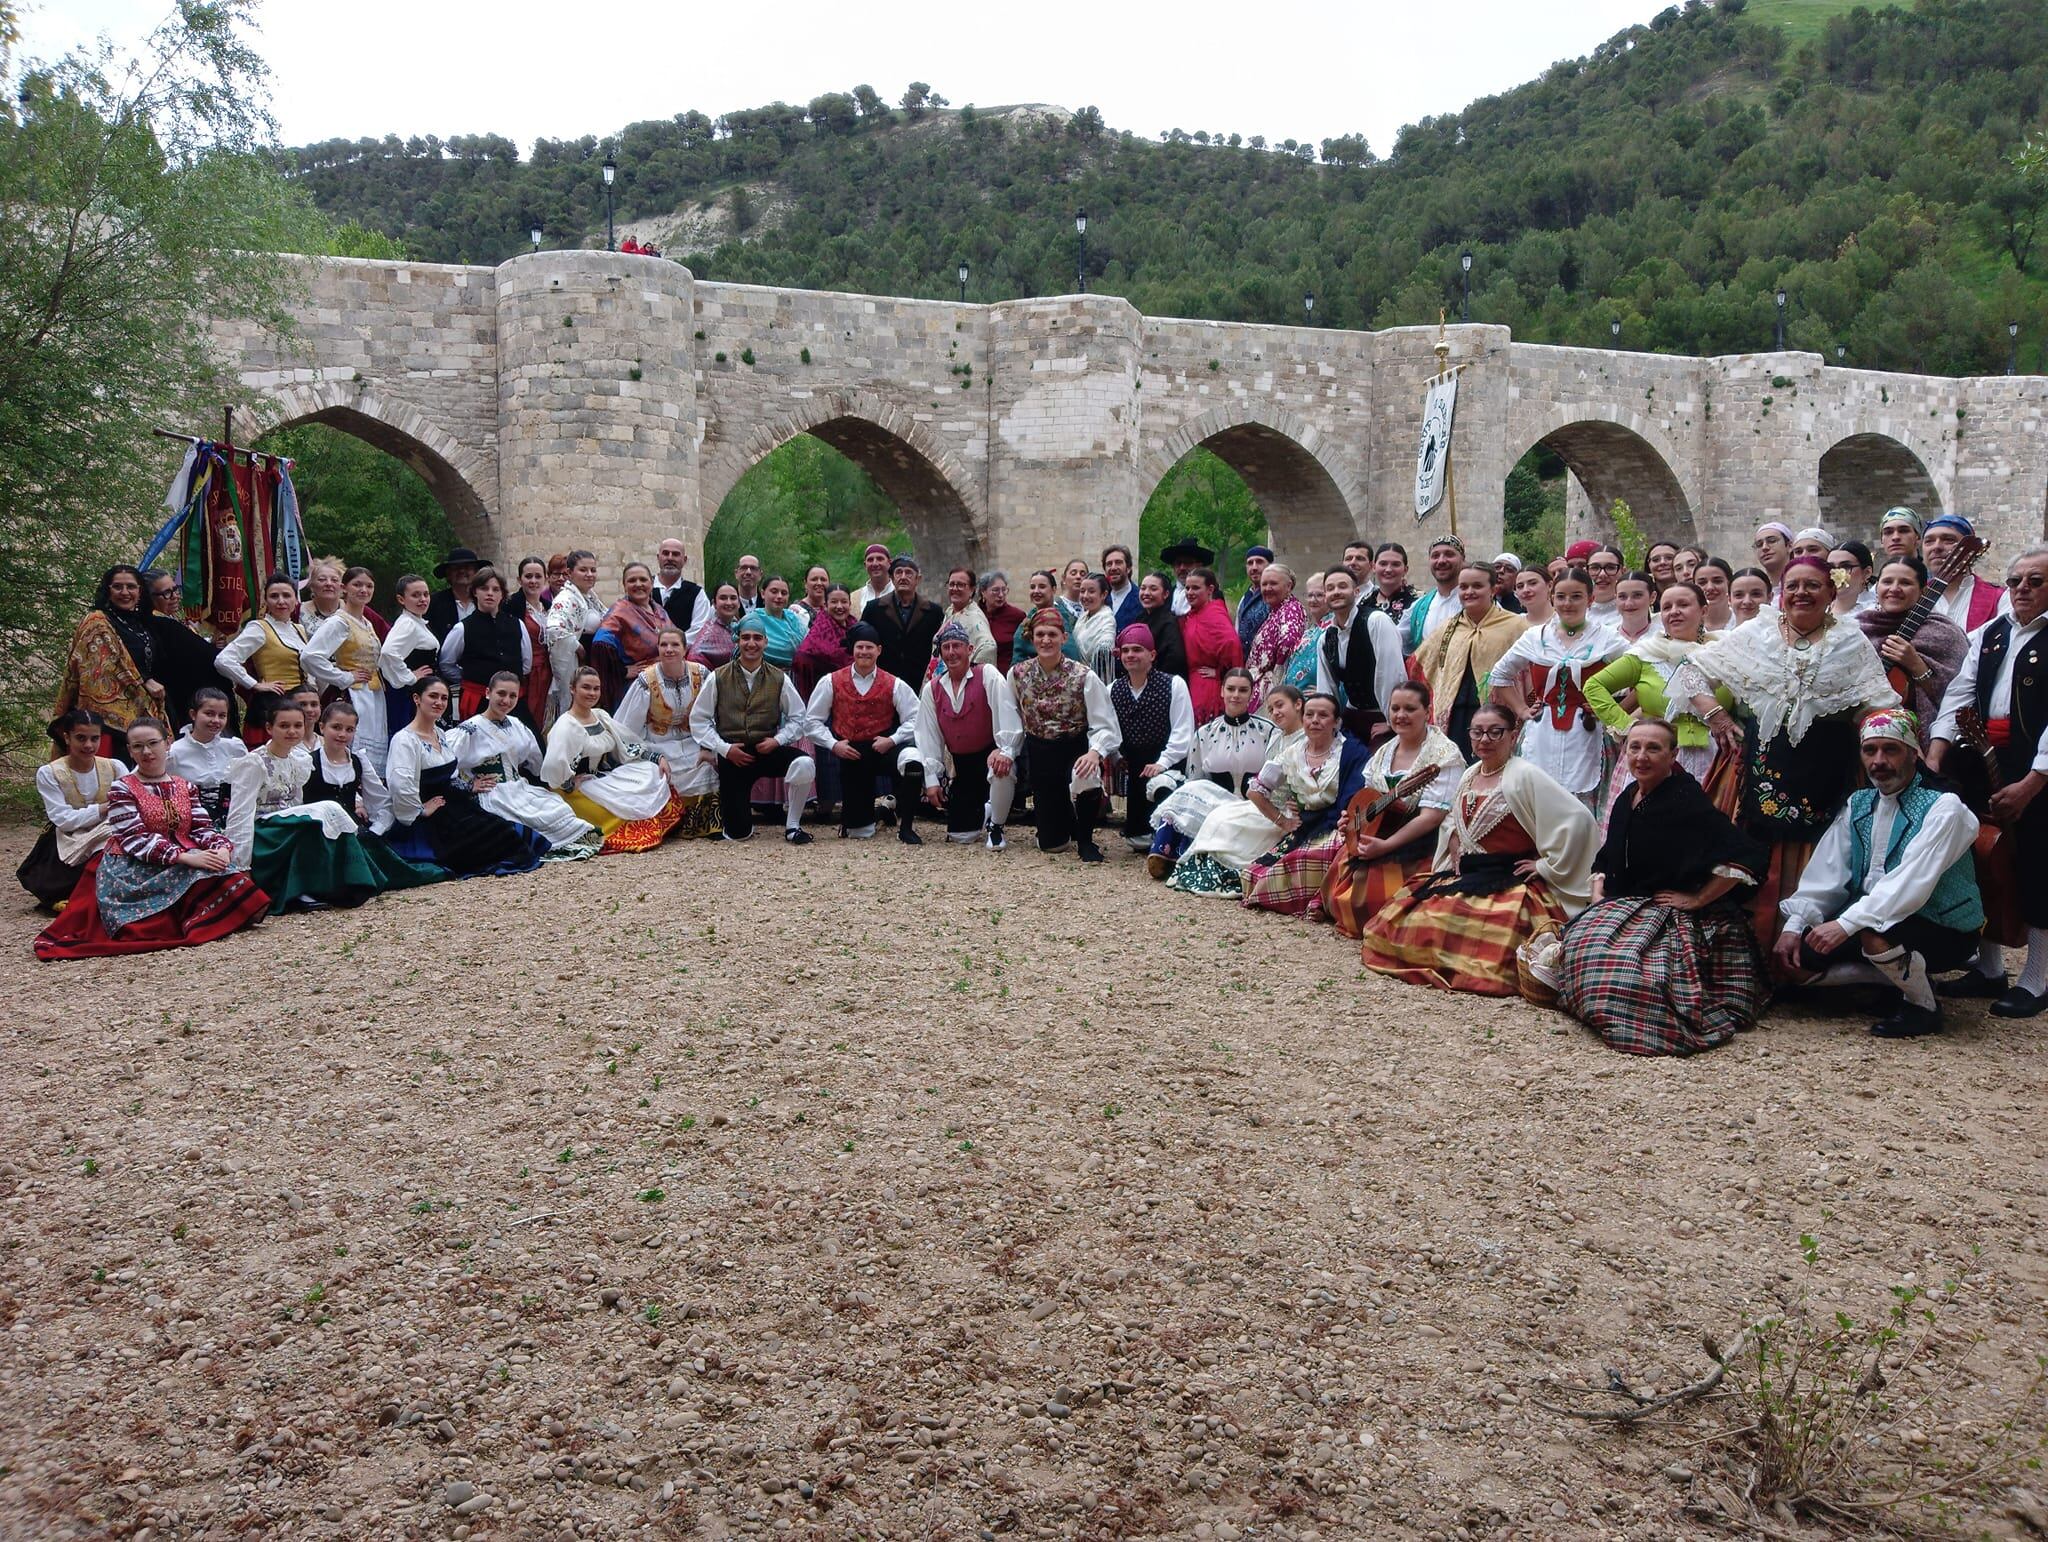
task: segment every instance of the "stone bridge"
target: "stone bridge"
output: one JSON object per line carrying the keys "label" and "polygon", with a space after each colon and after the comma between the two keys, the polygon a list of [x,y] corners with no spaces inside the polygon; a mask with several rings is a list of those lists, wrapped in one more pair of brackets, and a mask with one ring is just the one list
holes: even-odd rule
{"label": "stone bridge", "polygon": [[[307,260],[297,325],[289,338],[223,325],[216,341],[243,383],[242,435],[310,419],[352,432],[417,468],[471,546],[504,557],[587,544],[610,570],[673,532],[701,556],[704,531],[739,476],[784,441],[808,432],[853,458],[897,503],[925,562],[1034,567],[1136,537],[1139,515],[1160,479],[1196,445],[1212,450],[1242,474],[1269,519],[1276,548],[1302,563],[1334,560],[1353,536],[1421,543],[1448,527],[1445,509],[1418,527],[1410,494],[1423,384],[1434,369],[1435,328],[1360,332],[1150,318],[1117,297],[1072,296],[972,305],[711,283],[664,259],[565,250],[519,257],[495,269],[342,259]],[[1615,499],[1626,499],[1645,529],[1742,555],[1754,524],[1769,518],[1867,533],[1889,505],[1969,513],[2002,554],[2041,539],[2048,524],[2048,378],[1931,378],[1829,367],[1816,354],[1768,353],[1706,359],[1517,344],[1501,326],[1450,327],[1450,359],[1464,366],[1454,447],[1458,529],[1476,551],[1500,546],[1505,476],[1532,445],[1549,444],[1572,471],[1575,523],[1594,530]]]}

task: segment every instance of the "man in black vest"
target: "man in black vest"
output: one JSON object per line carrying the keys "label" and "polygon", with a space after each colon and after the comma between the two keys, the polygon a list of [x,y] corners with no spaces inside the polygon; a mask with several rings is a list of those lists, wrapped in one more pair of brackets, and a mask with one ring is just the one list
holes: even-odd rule
{"label": "man in black vest", "polygon": [[1322,580],[1330,617],[1318,650],[1316,689],[1336,698],[1342,704],[1341,721],[1346,734],[1369,746],[1387,731],[1387,706],[1392,689],[1406,679],[1400,632],[1388,616],[1376,608],[1358,603],[1357,581],[1349,569],[1340,565],[1327,569]]}
{"label": "man in black vest", "polygon": [[687,559],[687,550],[682,540],[673,537],[662,540],[657,549],[657,576],[654,588],[655,603],[663,608],[677,627],[684,632],[687,645],[694,645],[699,632],[712,612],[709,600],[699,585],[683,577]]}
{"label": "man in black vest", "polygon": [[944,618],[941,607],[919,595],[921,571],[915,558],[906,552],[894,557],[889,569],[893,592],[868,603],[861,619],[878,634],[881,642],[880,667],[917,690],[921,690],[934,655],[934,641]]}
{"label": "man in black vest", "polygon": [[2048,546],[2021,552],[2008,567],[2007,592],[2012,614],[1996,617],[1973,634],[1963,663],[1946,691],[1930,745],[1929,764],[1937,773],[1960,765],[1977,751],[1962,742],[1961,708],[1973,706],[1993,749],[2002,785],[1984,811],[2012,843],[2017,879],[2016,915],[1988,914],[1985,936],[2012,935],[2020,921],[2025,922],[2028,957],[2016,983],[2007,990],[2003,950],[1997,943],[1983,942],[1973,973],[1939,988],[1941,995],[1994,996],[1992,1014],[2025,1019],[2048,1011],[2048,801],[2039,796],[2048,785]]}

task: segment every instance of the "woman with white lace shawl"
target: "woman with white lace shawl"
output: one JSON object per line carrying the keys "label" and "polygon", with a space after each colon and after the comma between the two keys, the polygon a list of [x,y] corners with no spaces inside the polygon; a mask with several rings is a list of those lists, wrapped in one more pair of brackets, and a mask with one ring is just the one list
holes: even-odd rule
{"label": "woman with white lace shawl", "polygon": [[[1739,825],[1771,848],[1769,871],[1757,888],[1750,918],[1760,946],[1768,956],[1780,931],[1779,900],[1794,891],[1818,841],[1853,788],[1858,761],[1856,725],[1867,712],[1899,704],[1877,651],[1854,623],[1841,621],[1833,612],[1834,585],[1825,562],[1801,557],[1786,565],[1779,607],[1702,647],[1682,664],[1672,680],[1672,699],[1691,701],[1694,712],[1706,722],[1717,746],[1744,755],[1745,773]],[[1732,711],[1716,698],[1715,687],[1725,687],[1737,704]]]}

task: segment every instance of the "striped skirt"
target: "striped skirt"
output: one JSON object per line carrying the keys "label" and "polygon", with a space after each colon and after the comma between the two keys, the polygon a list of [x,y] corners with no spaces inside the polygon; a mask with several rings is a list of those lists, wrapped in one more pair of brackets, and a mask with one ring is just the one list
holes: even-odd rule
{"label": "striped skirt", "polygon": [[1376,972],[1414,984],[1495,996],[1520,995],[1516,950],[1546,925],[1561,930],[1565,920],[1563,908],[1540,877],[1514,883],[1492,894],[1465,894],[1452,887],[1454,875],[1431,873],[1407,885],[1368,922],[1361,946],[1362,963]]}
{"label": "striped skirt", "polygon": [[1613,1049],[1643,1055],[1690,1054],[1715,1047],[1756,1024],[1771,994],[1746,915],[1738,902],[1729,899],[1698,912],[1681,911],[1642,896],[1598,902],[1574,919],[1563,935],[1558,982],[1560,1007],[1583,1021]]}

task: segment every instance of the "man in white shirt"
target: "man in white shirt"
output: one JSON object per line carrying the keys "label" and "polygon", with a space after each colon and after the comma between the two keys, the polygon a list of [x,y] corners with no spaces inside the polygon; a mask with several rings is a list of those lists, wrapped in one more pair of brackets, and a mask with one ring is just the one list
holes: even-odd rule
{"label": "man in white shirt", "polygon": [[1458,575],[1467,560],[1463,543],[1455,537],[1443,537],[1433,542],[1428,551],[1427,564],[1434,587],[1421,592],[1408,609],[1403,629],[1403,648],[1411,654],[1461,610],[1458,594]]}
{"label": "man in white shirt", "polygon": [[848,629],[843,640],[852,655],[852,664],[824,675],[814,689],[807,706],[812,742],[842,761],[842,838],[869,839],[876,833],[876,782],[879,775],[892,771],[905,791],[897,798],[898,835],[903,844],[923,844],[912,826],[918,800],[907,791],[921,771],[915,740],[919,701],[910,685],[878,667],[881,639],[874,628],[861,621]]}
{"label": "man in white shirt", "polygon": [[1316,689],[1339,701],[1344,732],[1370,746],[1375,729],[1385,727],[1392,689],[1406,680],[1401,634],[1394,622],[1383,611],[1359,603],[1356,582],[1348,567],[1330,567],[1323,575],[1324,598],[1330,613],[1317,650]]}
{"label": "man in white shirt", "polygon": [[737,623],[736,657],[704,678],[690,709],[690,729],[698,744],[717,757],[721,823],[725,840],[748,840],[753,832],[751,792],[757,779],[780,777],[785,780],[785,841],[792,845],[810,844],[813,837],[801,827],[801,814],[815,780],[815,761],[794,748],[810,727],[806,707],[792,680],[765,659],[766,631],[758,613],[750,613]]}
{"label": "man in white shirt", "polygon": [[[935,645],[943,667],[922,687],[916,730],[918,757],[924,769],[926,801],[947,811],[947,841],[965,844],[983,833],[989,850],[1006,849],[1005,828],[1016,786],[1015,758],[1024,733],[1013,693],[994,665],[971,663],[972,642],[964,628],[949,623],[940,629]],[[940,778],[951,768],[943,790]]]}
{"label": "man in white shirt", "polygon": [[[1965,631],[1975,633],[1995,616],[2011,611],[2009,598],[1998,585],[1966,572],[1953,579],[1935,605],[1935,612]],[[1965,542],[1975,540],[1973,524],[1961,515],[1941,515],[1927,522],[1920,536],[1922,558],[1930,576],[1936,576]]]}
{"label": "man in white shirt", "polygon": [[[2021,552],[2008,567],[2007,596],[2011,614],[1994,617],[1973,634],[1962,664],[1945,692],[1930,744],[1929,761],[1936,774],[1965,767],[1984,747],[1969,743],[1962,716],[1967,708],[1988,744],[2003,786],[1989,797],[1987,812],[2012,844],[2019,914],[1991,915],[1988,935],[2014,937],[2024,921],[2028,958],[2017,982],[2007,991],[2002,947],[1991,940],[1981,946],[1974,975],[1945,988],[1944,995],[1998,995],[1990,1011],[2002,1017],[2034,1017],[2048,1009],[2048,802],[2038,796],[2048,784],[2048,631],[2048,546]],[[1937,522],[1931,521],[1922,539],[1933,536]]]}
{"label": "man in white shirt", "polygon": [[660,542],[657,549],[657,575],[653,590],[654,601],[684,633],[687,645],[694,646],[702,629],[713,613],[710,599],[700,586],[684,577],[684,569],[687,563],[687,549],[681,540],[671,537]]}
{"label": "man in white shirt", "polygon": [[852,596],[851,608],[853,616],[860,617],[870,602],[891,594],[893,588],[890,575],[891,552],[883,543],[872,543],[864,550],[863,561],[868,580]]}
{"label": "man in white shirt", "polygon": [[1918,717],[1903,708],[1880,710],[1865,718],[1859,730],[1862,765],[1871,785],[1855,791],[1822,838],[1794,893],[1780,903],[1786,925],[1774,952],[1779,965],[1805,983],[1882,983],[1901,993],[1896,1010],[1869,1030],[1878,1037],[1905,1038],[1938,1033],[1943,1019],[1928,975],[1963,968],[1977,951],[1985,918],[1976,878],[1973,845],[1980,824],[1958,796],[1920,774]]}

